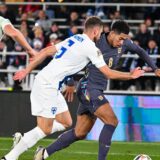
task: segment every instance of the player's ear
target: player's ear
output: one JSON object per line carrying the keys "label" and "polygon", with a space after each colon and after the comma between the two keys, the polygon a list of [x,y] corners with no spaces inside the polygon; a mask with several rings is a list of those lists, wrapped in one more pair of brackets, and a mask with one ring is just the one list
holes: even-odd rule
{"label": "player's ear", "polygon": [[98,29],[95,27],[93,30],[94,37],[95,36],[99,35],[98,34]]}
{"label": "player's ear", "polygon": [[115,35],[115,32],[114,31],[110,31],[110,35],[113,36]]}

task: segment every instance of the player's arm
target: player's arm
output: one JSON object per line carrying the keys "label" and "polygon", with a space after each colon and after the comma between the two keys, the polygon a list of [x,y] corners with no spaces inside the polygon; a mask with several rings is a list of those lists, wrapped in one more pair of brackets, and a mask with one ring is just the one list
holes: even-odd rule
{"label": "player's arm", "polygon": [[3,31],[4,33],[19,43],[26,51],[30,56],[32,56],[36,55],[37,52],[31,48],[31,47],[26,40],[22,33],[11,24],[8,24],[4,26]]}
{"label": "player's arm", "polygon": [[64,93],[64,97],[66,98],[68,102],[72,102],[74,97],[75,87],[75,83],[73,77],[71,77],[67,78],[68,79],[64,82],[66,85],[66,87],[63,93]]}
{"label": "player's arm", "polygon": [[113,70],[108,67],[104,61],[103,56],[100,50],[93,50],[92,54],[88,54],[89,58],[94,65],[106,76],[106,78],[112,79],[127,80],[134,79],[139,77],[143,75],[144,71],[139,68],[139,67],[135,69],[135,70],[130,73],[121,72],[119,71]]}
{"label": "player's arm", "polygon": [[131,41],[132,40],[126,40],[125,44],[128,51],[135,53],[137,53],[140,57],[140,58],[144,60],[144,62],[145,62],[152,68],[156,75],[160,77],[160,69],[158,69],[158,68],[154,63],[152,59],[147,53],[144,49],[139,46]]}
{"label": "player's arm", "polygon": [[126,73],[128,72],[122,72],[110,69],[106,64],[105,66],[99,67],[99,69],[107,78],[112,79],[127,80],[135,79],[138,78],[143,75],[144,71],[140,69],[140,67],[135,68],[132,72]]}
{"label": "player's arm", "polygon": [[40,53],[35,56],[34,60],[30,62],[28,66],[24,69],[20,70],[21,71],[16,72],[13,78],[15,80],[20,80],[20,81],[22,80],[35,68],[49,56],[53,56],[57,51],[56,47],[53,45],[48,47],[47,47],[41,50]]}

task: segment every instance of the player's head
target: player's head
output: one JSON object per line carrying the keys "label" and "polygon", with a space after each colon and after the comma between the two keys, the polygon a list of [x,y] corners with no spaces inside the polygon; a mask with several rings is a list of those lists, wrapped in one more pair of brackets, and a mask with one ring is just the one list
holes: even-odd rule
{"label": "player's head", "polygon": [[111,26],[110,38],[110,42],[113,47],[120,47],[123,43],[123,41],[127,38],[129,38],[128,33],[129,35],[129,27],[128,25],[125,21],[121,20],[117,20],[119,21],[115,21]]}
{"label": "player's head", "polygon": [[99,39],[103,29],[103,22],[100,20],[101,19],[95,16],[92,16],[88,18],[87,19],[85,22],[84,32],[87,34],[88,34],[88,35],[91,39],[95,41]]}

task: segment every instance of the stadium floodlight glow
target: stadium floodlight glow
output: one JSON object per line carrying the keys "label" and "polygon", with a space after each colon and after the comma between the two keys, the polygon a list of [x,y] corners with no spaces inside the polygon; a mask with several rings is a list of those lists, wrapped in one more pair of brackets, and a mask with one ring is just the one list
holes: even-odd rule
{"label": "stadium floodlight glow", "polygon": [[63,2],[63,0],[58,0],[59,3]]}

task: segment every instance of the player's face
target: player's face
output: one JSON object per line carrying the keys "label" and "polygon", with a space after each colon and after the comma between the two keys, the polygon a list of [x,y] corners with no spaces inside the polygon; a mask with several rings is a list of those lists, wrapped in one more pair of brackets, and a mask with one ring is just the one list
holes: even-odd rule
{"label": "player's face", "polygon": [[122,46],[125,39],[130,37],[128,35],[123,33],[119,34],[113,33],[115,35],[111,36],[113,37],[112,42],[112,46],[115,47],[121,47]]}
{"label": "player's face", "polygon": [[100,38],[101,34],[103,30],[103,27],[95,27],[94,34],[95,35],[94,38],[94,42],[98,41]]}

